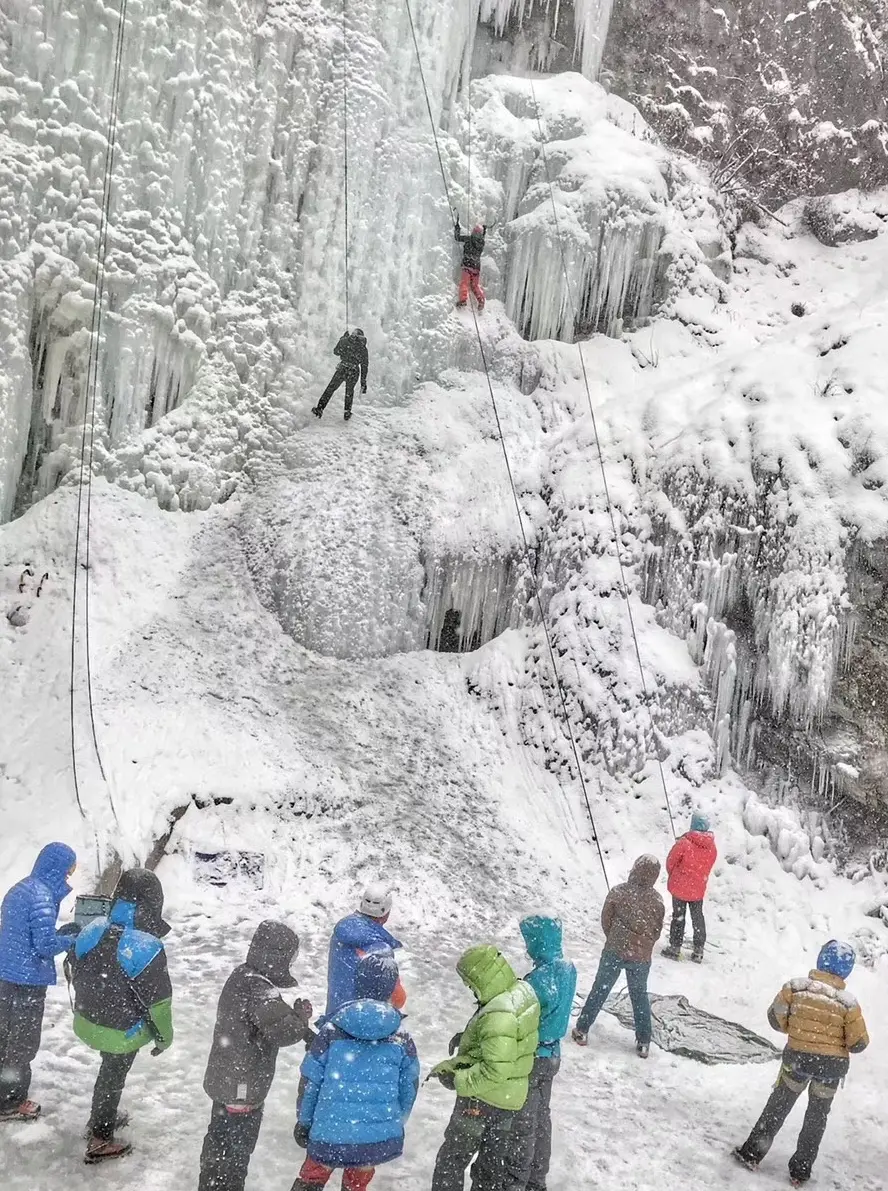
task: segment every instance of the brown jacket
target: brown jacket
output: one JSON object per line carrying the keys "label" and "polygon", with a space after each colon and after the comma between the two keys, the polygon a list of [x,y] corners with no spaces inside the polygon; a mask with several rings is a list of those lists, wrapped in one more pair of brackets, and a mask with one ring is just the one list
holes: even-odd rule
{"label": "brown jacket", "polygon": [[867,1030],[859,1005],[853,995],[847,992],[844,981],[839,976],[813,969],[807,978],[797,978],[785,984],[771,1006],[768,1016],[772,1027],[788,1034],[788,1049],[817,1055],[847,1058],[851,1052],[858,1053],[867,1047],[869,1040]]}
{"label": "brown jacket", "polygon": [[654,946],[662,933],[665,911],[663,899],[654,887],[660,872],[660,863],[654,856],[646,855],[636,860],[627,882],[612,889],[605,900],[601,915],[601,924],[606,936],[605,949],[630,962],[650,962]]}

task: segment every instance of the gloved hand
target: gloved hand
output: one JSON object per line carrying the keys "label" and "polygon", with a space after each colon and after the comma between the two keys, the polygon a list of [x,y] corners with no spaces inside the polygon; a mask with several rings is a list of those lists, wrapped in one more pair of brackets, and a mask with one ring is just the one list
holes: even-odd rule
{"label": "gloved hand", "polygon": [[309,1000],[297,998],[293,1003],[293,1008],[296,1013],[307,1021],[310,1021],[313,1016],[313,1008],[312,1004]]}
{"label": "gloved hand", "polygon": [[463,1032],[457,1032],[451,1039],[448,1045],[448,1053],[451,1057],[457,1052],[461,1043],[463,1035]]}
{"label": "gloved hand", "polygon": [[82,928],[77,922],[69,922],[58,928],[57,933],[63,937],[69,937],[75,940]]}
{"label": "gloved hand", "polygon": [[154,1046],[150,1053],[152,1057],[157,1057],[163,1053],[166,1048],[158,1046]]}
{"label": "gloved hand", "polygon": [[434,1073],[434,1074],[444,1088],[450,1091],[455,1091],[455,1075],[449,1071],[442,1071]]}
{"label": "gloved hand", "polygon": [[310,1127],[297,1122],[293,1130],[294,1139],[298,1147],[306,1150],[309,1139],[310,1131]]}

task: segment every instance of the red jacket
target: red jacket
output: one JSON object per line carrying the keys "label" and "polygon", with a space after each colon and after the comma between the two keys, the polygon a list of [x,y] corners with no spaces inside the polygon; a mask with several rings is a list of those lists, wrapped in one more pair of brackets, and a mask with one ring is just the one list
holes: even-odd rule
{"label": "red jacket", "polygon": [[717,849],[712,832],[689,832],[677,840],[670,852],[666,862],[668,877],[667,887],[670,894],[679,899],[690,902],[702,901],[705,896],[708,879],[717,857]]}

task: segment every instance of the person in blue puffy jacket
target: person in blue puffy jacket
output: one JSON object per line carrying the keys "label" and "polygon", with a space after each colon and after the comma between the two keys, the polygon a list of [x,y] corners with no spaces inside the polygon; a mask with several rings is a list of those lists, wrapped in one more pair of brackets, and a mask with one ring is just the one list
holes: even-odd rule
{"label": "person in blue puffy jacket", "polygon": [[56,956],[69,950],[75,941],[73,925],[58,932],[56,925],[61,903],[72,891],[67,881],[76,866],[76,854],[67,844],[56,842],[46,845],[40,852],[30,875],[12,887],[3,899],[0,915],[0,1120],[34,1120],[40,1115],[40,1105],[30,1100],[31,1064],[39,1049],[47,986],[56,984]]}
{"label": "person in blue puffy jacket", "polygon": [[302,1064],[295,1140],[308,1154],[291,1191],[313,1191],[326,1185],[335,1169],[343,1168],[342,1191],[366,1191],[378,1165],[394,1160],[403,1153],[405,1126],[418,1092],[420,1067],[411,1036],[401,1031],[402,1015],[390,1004],[399,975],[392,954],[369,954],[358,962],[354,976],[354,999],[341,1006],[324,1025]]}
{"label": "person in blue puffy jacket", "polygon": [[525,979],[537,995],[541,1009],[539,1033],[540,1042],[531,1076],[527,1102],[512,1124],[511,1149],[506,1186],[512,1191],[545,1191],[552,1146],[551,1099],[553,1083],[561,1063],[561,1042],[568,1031],[577,983],[577,971],[574,964],[563,958],[563,929],[559,918],[543,915],[532,915],[521,920],[520,929],[534,967]]}
{"label": "person in blue puffy jacket", "polygon": [[[392,954],[403,945],[385,929],[392,907],[392,895],[386,884],[378,883],[368,887],[363,895],[359,911],[337,922],[330,942],[328,962],[328,992],[326,1008],[322,1023],[333,1015],[340,1006],[354,999],[354,983],[357,966],[363,956],[371,953]],[[398,979],[392,998],[394,1008],[402,1010],[406,1002],[406,994]]]}

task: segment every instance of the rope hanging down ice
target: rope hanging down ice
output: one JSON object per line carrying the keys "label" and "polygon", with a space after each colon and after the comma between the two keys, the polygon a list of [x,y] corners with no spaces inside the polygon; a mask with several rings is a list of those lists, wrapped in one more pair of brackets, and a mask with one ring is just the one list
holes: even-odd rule
{"label": "rope hanging down ice", "polygon": [[[534,591],[534,599],[545,636],[548,654],[558,695],[558,705],[564,720],[565,730],[569,740],[605,884],[609,891],[610,885],[604,855],[584,774],[579,749],[568,711],[564,687],[558,670],[552,636],[546,617],[540,586],[537,577],[506,443],[475,309],[472,307],[475,329],[481,358],[520,531],[526,563]],[[457,217],[452,203],[438,143],[437,132],[426,86],[419,47],[415,31],[409,0],[405,0],[410,22],[416,56],[426,98],[426,103],[430,124],[435,142],[445,192],[452,216]],[[545,702],[545,692],[540,680],[540,689]]]}
{"label": "rope hanging down ice", "polygon": [[[577,342],[583,380],[589,410],[605,498],[611,526],[620,580],[621,594],[624,600],[645,701],[649,713],[652,734],[656,745],[656,731],[639,642],[629,595],[629,589],[622,560],[615,511],[610,492],[594,406],[592,401],[590,384],[581,341]],[[541,153],[549,191],[565,283],[573,321],[576,327],[577,308],[569,276],[552,180],[550,173],[545,139],[534,85],[532,77],[529,83],[540,140]],[[672,835],[676,839],[676,828],[662,759],[657,751],[657,762]]]}
{"label": "rope hanging down ice", "polygon": [[349,84],[348,57],[348,15],[347,0],[343,0],[342,7],[343,67],[343,144],[344,166],[344,226],[345,310],[346,332],[350,326],[349,252],[349,151],[348,128]]}
{"label": "rope hanging down ice", "polygon": [[443,185],[451,217],[455,221],[458,214],[451,200],[450,190],[444,167],[427,85],[420,52],[410,1],[405,0],[406,8],[422,86],[439,165]]}
{"label": "rope hanging down ice", "polygon": [[[113,77],[103,181],[102,202],[97,249],[97,268],[92,311],[86,381],[84,417],[81,440],[73,572],[69,696],[70,739],[73,778],[76,800],[82,819],[90,823],[82,800],[77,758],[75,705],[77,620],[81,543],[83,538],[83,582],[84,649],[87,692],[92,740],[101,775],[107,786],[107,779],[97,735],[91,666],[90,611],[90,565],[92,488],[99,357],[102,322],[102,301],[106,264],[111,196],[111,184],[116,146],[123,50],[128,0],[121,0],[115,51]],[[108,798],[115,823],[120,824],[109,785]],[[98,867],[100,862],[98,833],[91,824],[95,838]],[[84,486],[86,490],[84,519]]]}

